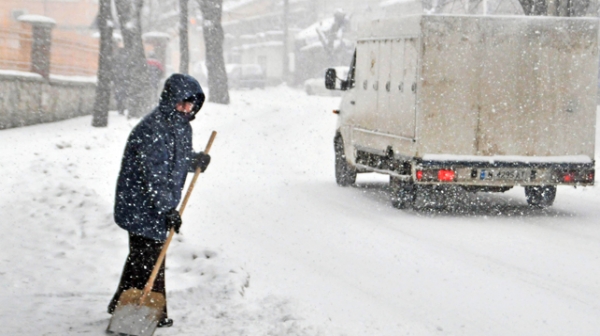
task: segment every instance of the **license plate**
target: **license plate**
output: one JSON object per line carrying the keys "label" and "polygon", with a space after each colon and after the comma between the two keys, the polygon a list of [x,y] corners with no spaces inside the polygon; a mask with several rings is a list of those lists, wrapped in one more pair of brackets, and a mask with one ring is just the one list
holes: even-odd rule
{"label": "license plate", "polygon": [[529,170],[517,169],[485,169],[480,171],[479,175],[481,180],[500,180],[521,181],[529,180],[528,179],[531,173]]}

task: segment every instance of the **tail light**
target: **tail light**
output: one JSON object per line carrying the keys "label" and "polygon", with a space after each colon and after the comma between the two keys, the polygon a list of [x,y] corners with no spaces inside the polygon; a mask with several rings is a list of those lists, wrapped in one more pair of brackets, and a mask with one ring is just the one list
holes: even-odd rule
{"label": "tail light", "polygon": [[567,173],[564,173],[562,179],[564,183],[571,183],[575,182],[575,174],[571,172]]}
{"label": "tail light", "polygon": [[435,169],[430,170],[416,170],[415,175],[417,181],[432,182],[454,182],[456,178],[456,174],[455,171],[447,169],[441,169],[439,170]]}
{"label": "tail light", "polygon": [[437,176],[439,181],[444,182],[453,182],[455,179],[456,175],[454,171],[452,170],[441,169],[440,171],[439,169]]}
{"label": "tail light", "polygon": [[558,172],[558,175],[556,176],[556,180],[563,183],[573,184],[578,183],[594,183],[595,173],[592,169],[589,171],[566,171]]}

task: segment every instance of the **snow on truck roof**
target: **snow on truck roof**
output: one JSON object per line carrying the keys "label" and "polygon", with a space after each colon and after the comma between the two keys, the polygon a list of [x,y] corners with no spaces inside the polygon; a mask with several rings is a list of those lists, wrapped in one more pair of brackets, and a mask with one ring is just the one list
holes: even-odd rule
{"label": "snow on truck roof", "polygon": [[412,35],[417,36],[422,33],[422,28],[421,23],[425,20],[445,19],[449,20],[472,19],[477,21],[488,22],[503,21],[507,22],[512,21],[516,23],[524,23],[529,22],[538,24],[543,21],[556,23],[569,22],[589,22],[590,24],[587,28],[591,30],[598,30],[598,19],[594,17],[559,17],[537,16],[513,15],[477,15],[455,14],[411,14],[398,17],[389,17],[370,19],[366,19],[358,24],[358,40]]}

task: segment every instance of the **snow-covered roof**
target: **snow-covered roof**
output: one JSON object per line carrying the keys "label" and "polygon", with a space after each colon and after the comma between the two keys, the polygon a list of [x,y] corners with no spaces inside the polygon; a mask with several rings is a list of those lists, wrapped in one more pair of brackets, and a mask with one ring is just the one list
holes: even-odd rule
{"label": "snow-covered roof", "polygon": [[225,12],[232,11],[239,8],[251,3],[259,0],[237,0],[235,1],[230,1],[223,3],[223,11]]}
{"label": "snow-covered roof", "polygon": [[28,14],[26,15],[22,15],[18,17],[18,20],[22,22],[36,23],[40,23],[50,25],[56,25],[56,21],[52,18],[40,15],[33,15]]}
{"label": "snow-covered roof", "polygon": [[97,77],[95,76],[74,76],[56,75],[52,75],[52,74],[48,77],[53,81],[72,83],[97,83]]}
{"label": "snow-covered roof", "polygon": [[387,0],[382,2],[378,5],[381,7],[386,7],[398,4],[402,4],[406,3],[417,2],[414,0]]}
{"label": "snow-covered roof", "polygon": [[37,73],[21,71],[11,70],[0,70],[0,76],[7,77],[17,77],[22,78],[39,79],[43,79],[43,77]]}
{"label": "snow-covered roof", "polygon": [[235,48],[236,51],[240,50],[245,50],[257,48],[266,47],[273,47],[282,46],[284,42],[280,41],[269,41],[267,42],[256,43],[250,44],[245,44],[238,48]]}
{"label": "snow-covered roof", "polygon": [[[73,76],[55,75],[51,74],[49,77],[51,81],[67,82],[74,83],[72,82],[81,83],[96,83],[97,81],[96,76]],[[39,74],[30,72],[11,70],[0,70],[0,77],[8,77],[28,79],[36,79],[41,80],[44,78]]]}
{"label": "snow-covered roof", "polygon": [[[113,31],[113,36],[112,34],[113,40],[122,41],[123,39],[122,35],[119,32]],[[100,32],[94,32],[91,36],[95,38],[100,38]]]}
{"label": "snow-covered roof", "polygon": [[170,39],[170,34],[163,32],[146,32],[148,33],[144,33],[143,36],[144,39],[149,38],[163,38]]}
{"label": "snow-covered roof", "polygon": [[330,17],[317,22],[311,25],[305,29],[296,34],[295,38],[298,40],[305,40],[308,44],[318,40],[318,36],[316,30],[325,31],[329,30],[331,28],[335,21],[334,17]]}

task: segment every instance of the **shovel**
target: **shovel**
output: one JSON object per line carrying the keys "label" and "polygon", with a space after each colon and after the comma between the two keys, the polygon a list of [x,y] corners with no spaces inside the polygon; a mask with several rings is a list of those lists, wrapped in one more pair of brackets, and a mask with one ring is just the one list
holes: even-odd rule
{"label": "shovel", "polygon": [[[165,256],[169,245],[175,233],[172,227],[170,231],[148,281],[142,291],[138,289],[134,288],[129,289],[122,293],[110,321],[106,333],[131,336],[149,336],[153,335],[159,321],[162,316],[164,307],[166,303],[165,298],[161,293],[152,292],[153,285]],[[197,168],[179,210],[180,216],[182,216],[187,203],[197,179],[201,172],[199,168]],[[208,153],[216,136],[216,132],[213,131],[204,152]]]}

